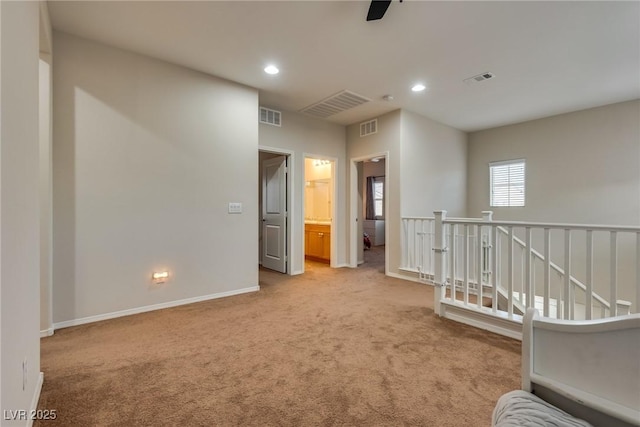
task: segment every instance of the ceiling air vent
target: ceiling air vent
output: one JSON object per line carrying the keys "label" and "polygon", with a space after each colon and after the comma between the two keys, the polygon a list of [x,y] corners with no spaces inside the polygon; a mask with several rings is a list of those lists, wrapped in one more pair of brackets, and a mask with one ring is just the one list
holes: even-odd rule
{"label": "ceiling air vent", "polygon": [[463,80],[464,83],[468,84],[472,84],[494,78],[495,76],[493,73],[487,72]]}
{"label": "ceiling air vent", "polygon": [[377,119],[374,119],[369,121],[361,123],[360,126],[360,137],[362,137],[376,133],[377,133]]}
{"label": "ceiling air vent", "polygon": [[370,99],[346,90],[344,90],[321,101],[313,104],[299,111],[320,118],[325,118],[330,116],[355,107],[370,101]]}
{"label": "ceiling air vent", "polygon": [[262,123],[281,127],[281,113],[282,112],[262,107],[260,107],[260,116],[259,120],[261,124]]}

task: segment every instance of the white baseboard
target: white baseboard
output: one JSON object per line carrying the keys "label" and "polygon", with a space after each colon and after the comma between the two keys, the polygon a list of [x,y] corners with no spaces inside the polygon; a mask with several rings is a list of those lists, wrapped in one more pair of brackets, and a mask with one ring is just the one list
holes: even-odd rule
{"label": "white baseboard", "polygon": [[54,323],[54,330],[74,326],[131,315],[168,308],[199,302],[231,296],[257,291],[261,290],[259,286],[255,286],[246,288],[230,291],[173,301],[130,309],[98,315]]}
{"label": "white baseboard", "polygon": [[514,315],[512,319],[505,315],[493,315],[483,312],[472,307],[466,308],[460,307],[455,304],[443,302],[441,304],[442,316],[449,319],[498,334],[522,341],[522,316]]}
{"label": "white baseboard", "polygon": [[51,336],[54,334],[54,328],[53,326],[45,330],[41,330],[40,333],[40,338]]}
{"label": "white baseboard", "polygon": [[[37,411],[38,403],[42,388],[44,376],[43,372],[40,372],[38,378],[38,382],[35,389],[33,397],[31,402],[29,414],[31,414]],[[31,416],[26,418],[28,418],[26,426],[28,427],[32,427],[34,421]]]}
{"label": "white baseboard", "polygon": [[387,272],[387,276],[400,279],[414,282],[431,286],[433,286],[432,284],[418,279],[417,277],[413,277],[396,273],[391,272]]}
{"label": "white baseboard", "polygon": [[345,268],[352,267],[349,264],[345,263],[339,263],[341,264],[337,264],[332,268]]}

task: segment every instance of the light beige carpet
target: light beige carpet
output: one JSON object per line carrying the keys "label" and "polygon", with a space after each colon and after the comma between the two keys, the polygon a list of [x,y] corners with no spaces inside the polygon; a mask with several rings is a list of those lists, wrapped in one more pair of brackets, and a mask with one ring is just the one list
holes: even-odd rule
{"label": "light beige carpet", "polygon": [[51,337],[42,339],[42,367],[45,377],[39,409],[57,409],[58,420],[34,423],[38,426],[401,426],[488,426],[495,402],[502,393],[520,387],[520,342],[436,317],[432,310],[432,287],[385,277],[381,272],[380,249],[365,253],[367,262],[361,268],[333,270],[321,264],[307,263],[307,273],[293,278],[264,270],[260,271],[260,292],[227,298],[59,330]]}

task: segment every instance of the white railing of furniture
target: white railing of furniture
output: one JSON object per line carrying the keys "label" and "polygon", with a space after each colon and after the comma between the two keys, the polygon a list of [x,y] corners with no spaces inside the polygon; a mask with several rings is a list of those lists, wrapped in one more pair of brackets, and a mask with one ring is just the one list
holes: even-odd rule
{"label": "white railing of furniture", "polygon": [[[435,310],[441,316],[446,310],[441,304],[451,304],[519,322],[527,307],[536,307],[547,317],[563,319],[589,319],[628,314],[632,304],[619,297],[619,240],[625,239],[624,251],[635,251],[635,258],[626,257],[625,261],[631,260],[635,270],[635,279],[632,287],[635,291],[636,312],[640,306],[640,227],[627,227],[592,225],[536,223],[493,221],[491,212],[484,212],[481,219],[446,218],[446,211],[437,211],[434,218],[403,218],[402,269],[416,273],[420,279],[436,285]],[[594,266],[601,268],[603,264],[608,265],[608,279],[598,281],[598,290],[603,296],[597,293]],[[594,252],[594,238],[597,234],[599,242],[606,235],[607,249]],[[579,238],[584,238],[584,245],[572,245]],[[535,243],[541,243],[542,251],[534,249]],[[552,236],[557,247],[552,255]],[[585,275],[583,281],[577,278],[578,273]],[[608,282],[606,289],[599,285],[603,282]],[[552,256],[561,259],[557,262],[552,261]],[[634,239],[634,244],[628,245],[630,239]],[[584,252],[574,250],[579,246]],[[628,269],[628,262],[623,266]]]}

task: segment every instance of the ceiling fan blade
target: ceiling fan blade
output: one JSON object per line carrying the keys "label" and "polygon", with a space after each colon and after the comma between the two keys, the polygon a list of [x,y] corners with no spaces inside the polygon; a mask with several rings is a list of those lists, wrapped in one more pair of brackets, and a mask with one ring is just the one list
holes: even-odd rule
{"label": "ceiling fan blade", "polygon": [[382,18],[387,10],[392,0],[372,0],[370,6],[367,16],[366,21],[378,20]]}

